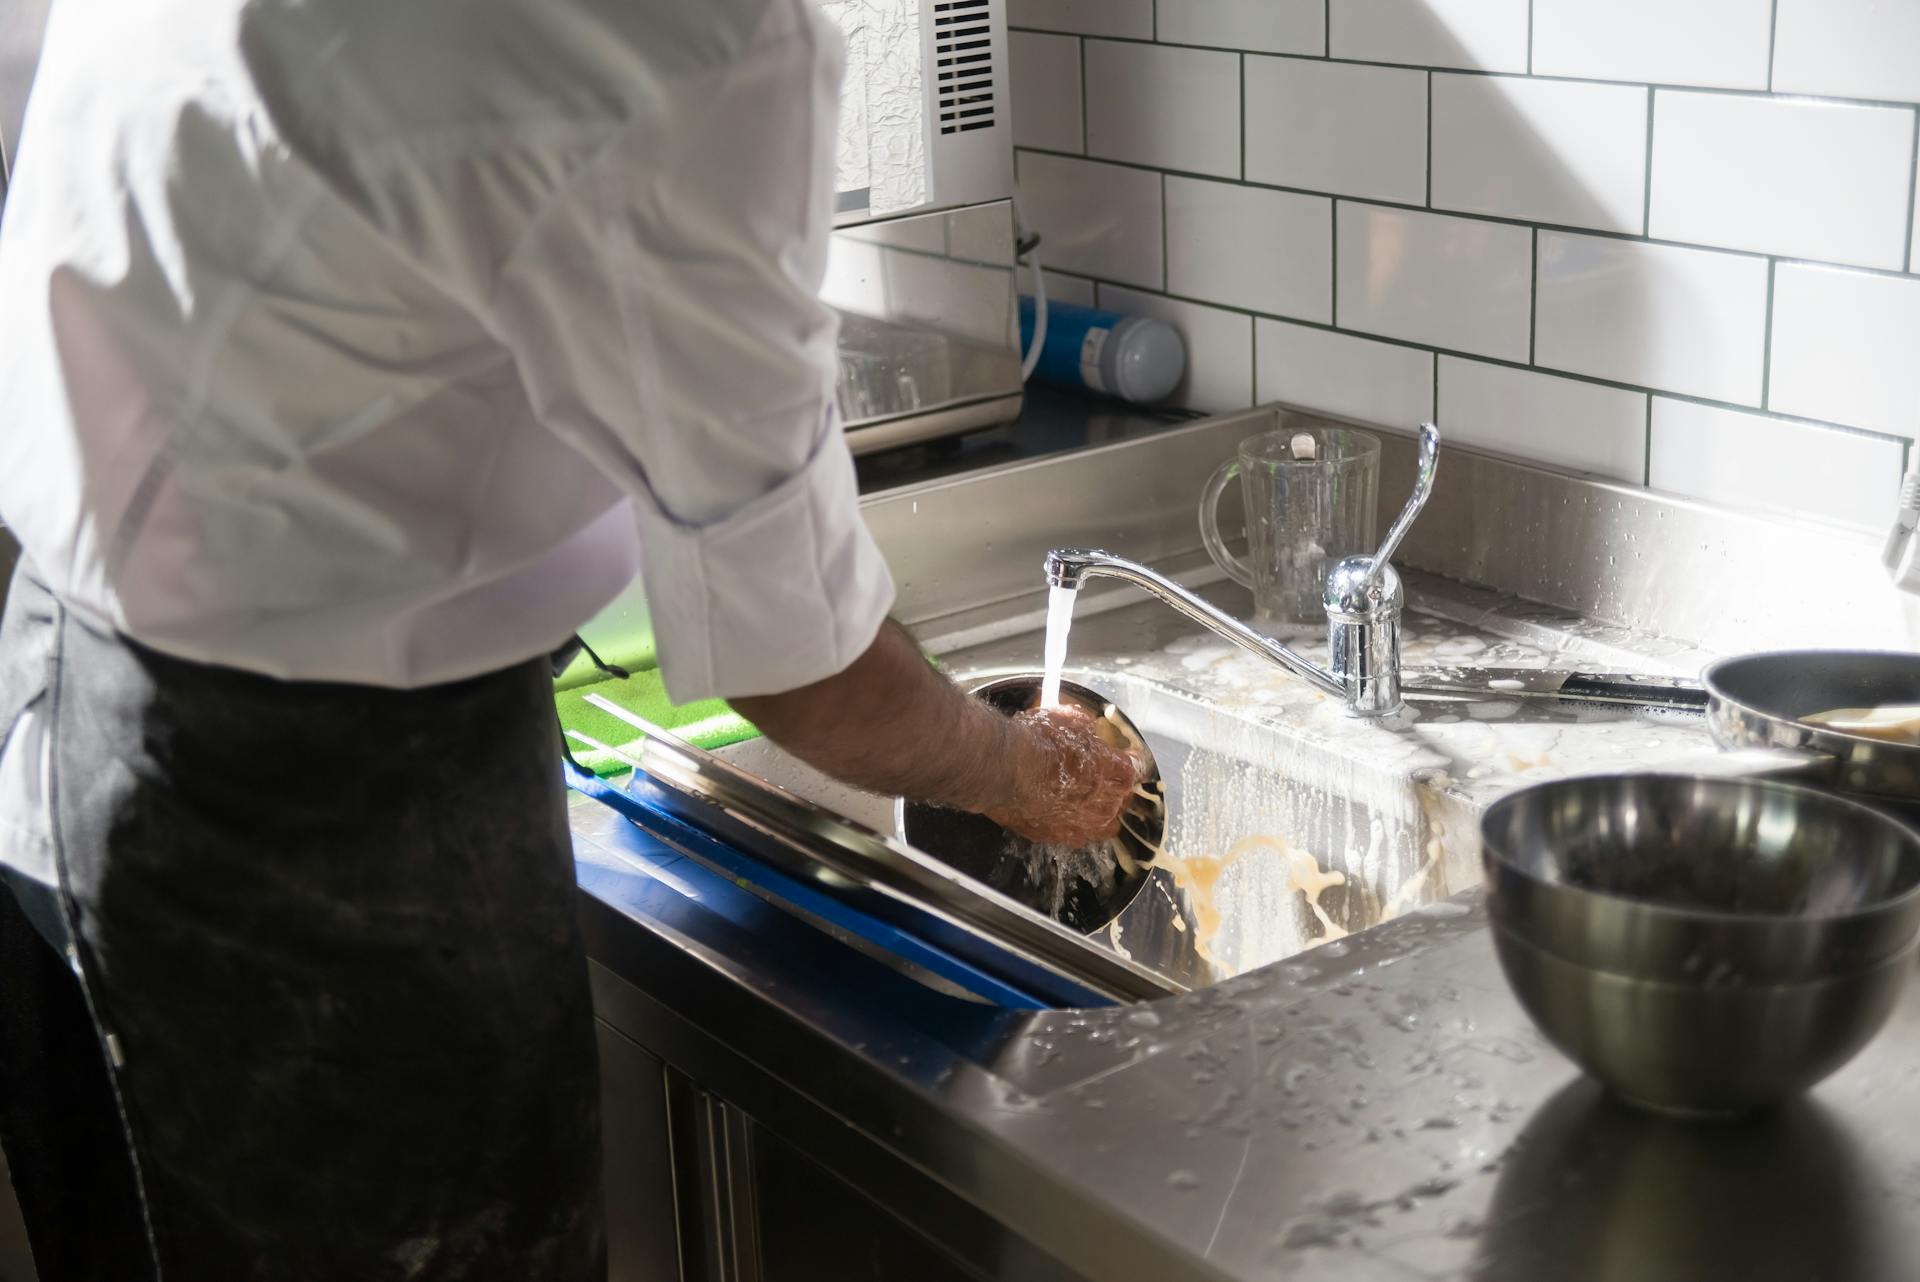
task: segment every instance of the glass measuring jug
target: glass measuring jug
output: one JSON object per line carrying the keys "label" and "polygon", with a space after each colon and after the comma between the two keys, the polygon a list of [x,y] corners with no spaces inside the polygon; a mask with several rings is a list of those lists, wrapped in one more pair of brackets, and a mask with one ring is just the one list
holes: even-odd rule
{"label": "glass measuring jug", "polygon": [[[1268,431],[1241,441],[1235,457],[1217,469],[1202,492],[1198,521],[1205,546],[1216,565],[1255,594],[1254,626],[1270,635],[1324,629],[1327,623],[1322,596],[1329,569],[1343,557],[1372,551],[1375,542],[1380,448],[1377,436],[1345,427]],[[1218,506],[1225,488],[1239,477],[1246,518],[1247,556],[1244,560],[1231,552],[1219,528]]]}

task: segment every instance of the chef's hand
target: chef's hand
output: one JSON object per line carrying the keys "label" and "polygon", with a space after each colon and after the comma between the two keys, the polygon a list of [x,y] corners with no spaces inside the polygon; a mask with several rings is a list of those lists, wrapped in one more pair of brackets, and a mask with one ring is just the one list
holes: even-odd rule
{"label": "chef's hand", "polygon": [[933,669],[904,628],[888,623],[867,651],[842,673],[790,692],[733,699],[733,706],[777,744],[819,770],[852,785],[882,795],[905,796],[988,816],[1011,830],[1042,843],[1079,847],[1118,832],[1120,815],[1143,771],[1131,755],[1099,738],[1097,720],[1078,710],[1030,711],[1010,720]]}
{"label": "chef's hand", "polygon": [[1034,709],[1017,715],[1011,722],[1012,797],[984,813],[1003,827],[1042,844],[1079,848],[1118,834],[1122,812],[1142,779],[1142,765],[1134,755],[1110,744],[1098,735],[1098,722],[1086,712],[1068,708]]}

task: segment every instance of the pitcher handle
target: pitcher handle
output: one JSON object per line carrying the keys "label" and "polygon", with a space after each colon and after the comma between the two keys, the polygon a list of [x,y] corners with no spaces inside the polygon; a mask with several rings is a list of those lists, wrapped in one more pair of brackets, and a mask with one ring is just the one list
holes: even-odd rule
{"label": "pitcher handle", "polygon": [[1240,474],[1240,461],[1236,457],[1222,464],[1212,475],[1203,490],[1198,511],[1200,532],[1207,552],[1215,563],[1235,581],[1249,588],[1254,587],[1254,575],[1245,562],[1230,551],[1218,528],[1218,504],[1227,484]]}

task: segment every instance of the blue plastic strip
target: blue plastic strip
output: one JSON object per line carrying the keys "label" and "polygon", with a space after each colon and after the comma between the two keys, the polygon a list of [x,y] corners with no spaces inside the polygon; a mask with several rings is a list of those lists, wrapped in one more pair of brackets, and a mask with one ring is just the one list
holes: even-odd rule
{"label": "blue plastic strip", "polygon": [[569,765],[566,769],[568,786],[611,808],[656,835],[693,848],[743,887],[751,885],[817,918],[868,941],[999,1006],[1015,1009],[1053,1009],[1059,1006],[1102,1006],[1110,1002],[1060,977],[1056,1001],[1048,1001],[921,938],[848,905],[765,864],[754,857],[646,803],[618,787]]}

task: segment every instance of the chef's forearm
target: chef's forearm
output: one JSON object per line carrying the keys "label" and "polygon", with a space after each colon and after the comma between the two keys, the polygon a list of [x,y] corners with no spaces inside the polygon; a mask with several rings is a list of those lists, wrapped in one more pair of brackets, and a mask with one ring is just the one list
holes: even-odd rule
{"label": "chef's forearm", "polygon": [[819,770],[855,786],[884,795],[902,795],[978,812],[1007,804],[1015,790],[1020,737],[1006,718],[963,692],[928,663],[907,631],[889,621],[869,649],[842,673],[805,687],[775,695],[733,699],[733,706],[778,745]]}

